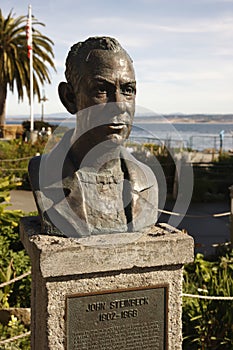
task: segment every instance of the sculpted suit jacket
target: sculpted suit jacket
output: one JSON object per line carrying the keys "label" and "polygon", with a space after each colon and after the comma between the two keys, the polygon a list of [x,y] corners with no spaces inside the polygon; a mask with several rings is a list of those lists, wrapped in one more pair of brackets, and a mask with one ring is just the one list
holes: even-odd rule
{"label": "sculpted suit jacket", "polygon": [[[86,208],[83,185],[78,174],[80,169],[75,169],[71,159],[69,157],[70,139],[74,130],[69,130],[55,148],[48,154],[32,158],[29,164],[29,176],[34,196],[41,220],[42,228],[42,233],[53,235],[61,235],[69,237],[79,238],[98,234],[122,232],[132,232],[139,231],[146,227],[154,225],[157,219],[158,199],[158,188],[155,176],[151,169],[144,164],[135,159],[125,148],[121,146],[120,154],[120,158],[123,163],[130,185],[128,189],[130,199],[125,210],[127,218],[125,224],[115,224],[100,228],[89,225],[89,220]],[[99,219],[106,214],[100,212]],[[98,213],[98,203],[93,203],[97,209]],[[109,223],[116,220],[110,217]]]}

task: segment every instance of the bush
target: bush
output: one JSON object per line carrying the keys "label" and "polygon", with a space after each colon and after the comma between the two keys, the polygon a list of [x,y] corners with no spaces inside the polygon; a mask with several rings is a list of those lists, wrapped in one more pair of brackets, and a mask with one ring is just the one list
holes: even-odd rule
{"label": "bush", "polygon": [[[8,325],[4,325],[0,324],[0,335],[1,333],[0,341],[7,339],[26,333],[28,330],[15,316],[11,316],[11,320],[9,321]],[[30,338],[31,337],[27,336],[25,337],[17,340],[13,342],[7,344],[1,345],[0,349],[3,350],[17,350],[21,349],[26,350],[30,350]]]}
{"label": "bush", "polygon": [[[34,130],[42,131],[41,130],[43,126],[46,130],[49,126],[53,132],[57,127],[57,125],[51,124],[47,122],[39,120],[35,120],[34,123]],[[22,124],[24,130],[26,131],[30,131],[30,125],[31,123],[28,119],[27,121],[23,121]]]}
{"label": "bush", "polygon": [[[232,301],[210,300],[184,297],[183,304],[183,332],[184,334],[183,349],[192,350],[233,350],[233,322]],[[197,254],[194,263],[187,265],[184,271],[184,283],[183,287],[184,293],[196,294],[212,296],[233,296],[233,250],[229,250],[215,258],[214,261],[209,260],[205,260],[202,254]]]}
{"label": "bush", "polygon": [[[7,202],[9,199],[9,190],[16,184],[12,184],[9,178],[2,178],[0,181],[0,238],[0,284],[9,281],[15,277],[20,275],[30,270],[30,260],[20,240],[19,233],[19,222],[24,213],[19,210],[7,210],[9,204],[1,202]],[[19,307],[30,307],[31,280],[31,276],[27,276],[27,277],[17,282],[8,285],[0,289],[0,308]],[[16,317],[12,316],[7,326],[0,323],[0,340],[4,340],[23,333],[27,331],[27,329]],[[13,343],[9,343],[1,346],[0,350],[17,349],[30,349],[30,340],[28,337],[16,341]]]}
{"label": "bush", "polygon": [[204,201],[225,200],[229,198],[229,188],[232,184],[233,160],[232,155],[224,154],[221,155],[218,160],[213,162],[196,164],[193,166],[194,176],[194,181],[193,200],[198,201]]}
{"label": "bush", "polygon": [[[169,150],[164,146],[160,146],[153,144],[148,143],[144,144],[135,144],[127,142],[126,146],[134,148],[132,153],[134,157],[145,164],[151,168],[157,178],[158,184],[160,187],[161,176],[160,169],[160,165],[166,180],[167,192],[167,197],[169,198],[173,191],[173,186],[176,166],[174,161],[173,156]],[[159,162],[159,167],[158,165]]]}
{"label": "bush", "polygon": [[[13,278],[27,272],[30,268],[30,260],[20,240],[19,233],[19,221],[25,214],[19,210],[7,210],[8,204],[1,203],[0,206],[0,277],[0,283],[7,282]],[[26,279],[4,287],[0,291],[0,308],[9,307],[9,305],[16,307],[30,307],[30,279],[29,275]],[[8,178],[4,178],[0,181],[1,195],[1,200],[7,201],[9,198],[8,186],[11,188],[10,182]]]}
{"label": "bush", "polygon": [[21,188],[30,189],[29,181],[28,176],[28,164],[31,158],[38,154],[42,154],[47,140],[39,139],[36,143],[32,144],[31,142],[24,142],[23,140],[17,139],[18,140],[0,141],[0,177],[9,177],[21,180]]}

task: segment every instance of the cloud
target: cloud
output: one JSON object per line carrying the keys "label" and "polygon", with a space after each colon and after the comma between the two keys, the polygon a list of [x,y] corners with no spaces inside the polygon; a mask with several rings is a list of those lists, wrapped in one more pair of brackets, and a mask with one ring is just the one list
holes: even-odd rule
{"label": "cloud", "polygon": [[[117,38],[134,60],[140,94],[140,101],[151,107],[159,105],[161,112],[172,111],[203,110],[229,110],[233,110],[231,92],[232,94],[233,70],[232,66],[233,52],[232,46],[233,32],[233,0],[145,0],[109,2],[103,0],[86,2],[75,0],[59,0],[55,3],[50,0],[31,0],[33,11],[39,20],[47,25],[42,31],[54,41],[55,60],[57,74],[51,72],[52,80],[52,86],[46,88],[49,100],[46,104],[46,110],[62,108],[58,102],[57,91],[57,84],[64,79],[65,61],[69,49],[72,44],[93,35],[109,35]],[[11,0],[11,4],[6,0],[2,0],[1,7],[5,15],[13,8],[16,15],[27,14],[28,3],[24,0]],[[19,110],[14,96],[14,103],[8,103],[8,109],[14,108]],[[27,106],[28,101],[24,100]]]}
{"label": "cloud", "polygon": [[193,20],[188,23],[186,23],[183,20],[181,24],[178,20],[175,25],[161,25],[149,24],[145,24],[143,25],[149,29],[164,32],[171,33],[186,34],[190,34],[194,33],[198,34],[203,33],[212,33],[227,32],[227,34],[230,30],[232,34],[233,30],[233,16],[232,18],[219,20],[216,23],[216,20],[205,20],[207,19],[199,20]]}

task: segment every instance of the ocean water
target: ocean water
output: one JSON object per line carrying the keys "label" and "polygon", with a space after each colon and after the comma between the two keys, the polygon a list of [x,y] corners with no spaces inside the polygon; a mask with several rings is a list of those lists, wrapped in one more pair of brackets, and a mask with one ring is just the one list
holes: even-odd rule
{"label": "ocean water", "polygon": [[[221,138],[222,138],[222,148],[225,150],[233,150],[233,123],[229,124],[195,123],[178,123],[174,124],[170,123],[149,123],[137,124],[136,122],[131,133],[131,138],[136,140],[137,139],[143,141],[143,140],[157,143],[158,144],[165,144],[171,147],[178,147],[191,148],[197,150],[212,149],[210,148],[219,149],[220,147]],[[220,137],[221,133],[222,137]]]}
{"label": "ocean water", "polygon": [[[191,148],[200,151],[213,148],[217,150],[220,148],[220,133],[222,133],[222,148],[227,151],[229,150],[233,151],[233,123],[177,123],[173,124],[169,122],[161,123],[138,123],[136,118],[131,132],[130,139],[140,142],[150,142],[158,144],[165,144],[170,147],[176,147]],[[57,124],[71,128],[75,126],[75,121],[73,117],[65,121],[57,120],[48,121],[52,124]],[[21,124],[21,119],[16,121],[8,121],[7,124]]]}

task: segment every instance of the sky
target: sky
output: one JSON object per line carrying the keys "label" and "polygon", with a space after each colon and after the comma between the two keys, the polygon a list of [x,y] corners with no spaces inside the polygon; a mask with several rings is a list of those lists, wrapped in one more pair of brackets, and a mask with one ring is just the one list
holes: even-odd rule
{"label": "sky", "polygon": [[[44,86],[45,94],[48,100],[44,105],[45,114],[67,112],[58,98],[57,88],[60,81],[64,81],[65,60],[70,47],[76,42],[85,40],[89,37],[102,35],[115,37],[128,52],[134,61],[137,83],[137,93],[136,102],[138,110],[145,108],[159,114],[182,113],[205,113],[210,114],[233,113],[233,0],[105,0],[65,0],[31,0],[32,10],[33,15],[47,26],[37,28],[54,41],[54,47],[56,72],[50,70],[52,84]],[[17,95],[9,93],[7,101],[7,116],[31,114],[27,97],[19,104]],[[0,7],[5,17],[12,8],[16,16],[27,14],[29,2],[24,0],[1,0]],[[41,114],[41,106],[35,98],[34,107],[35,114]]]}

